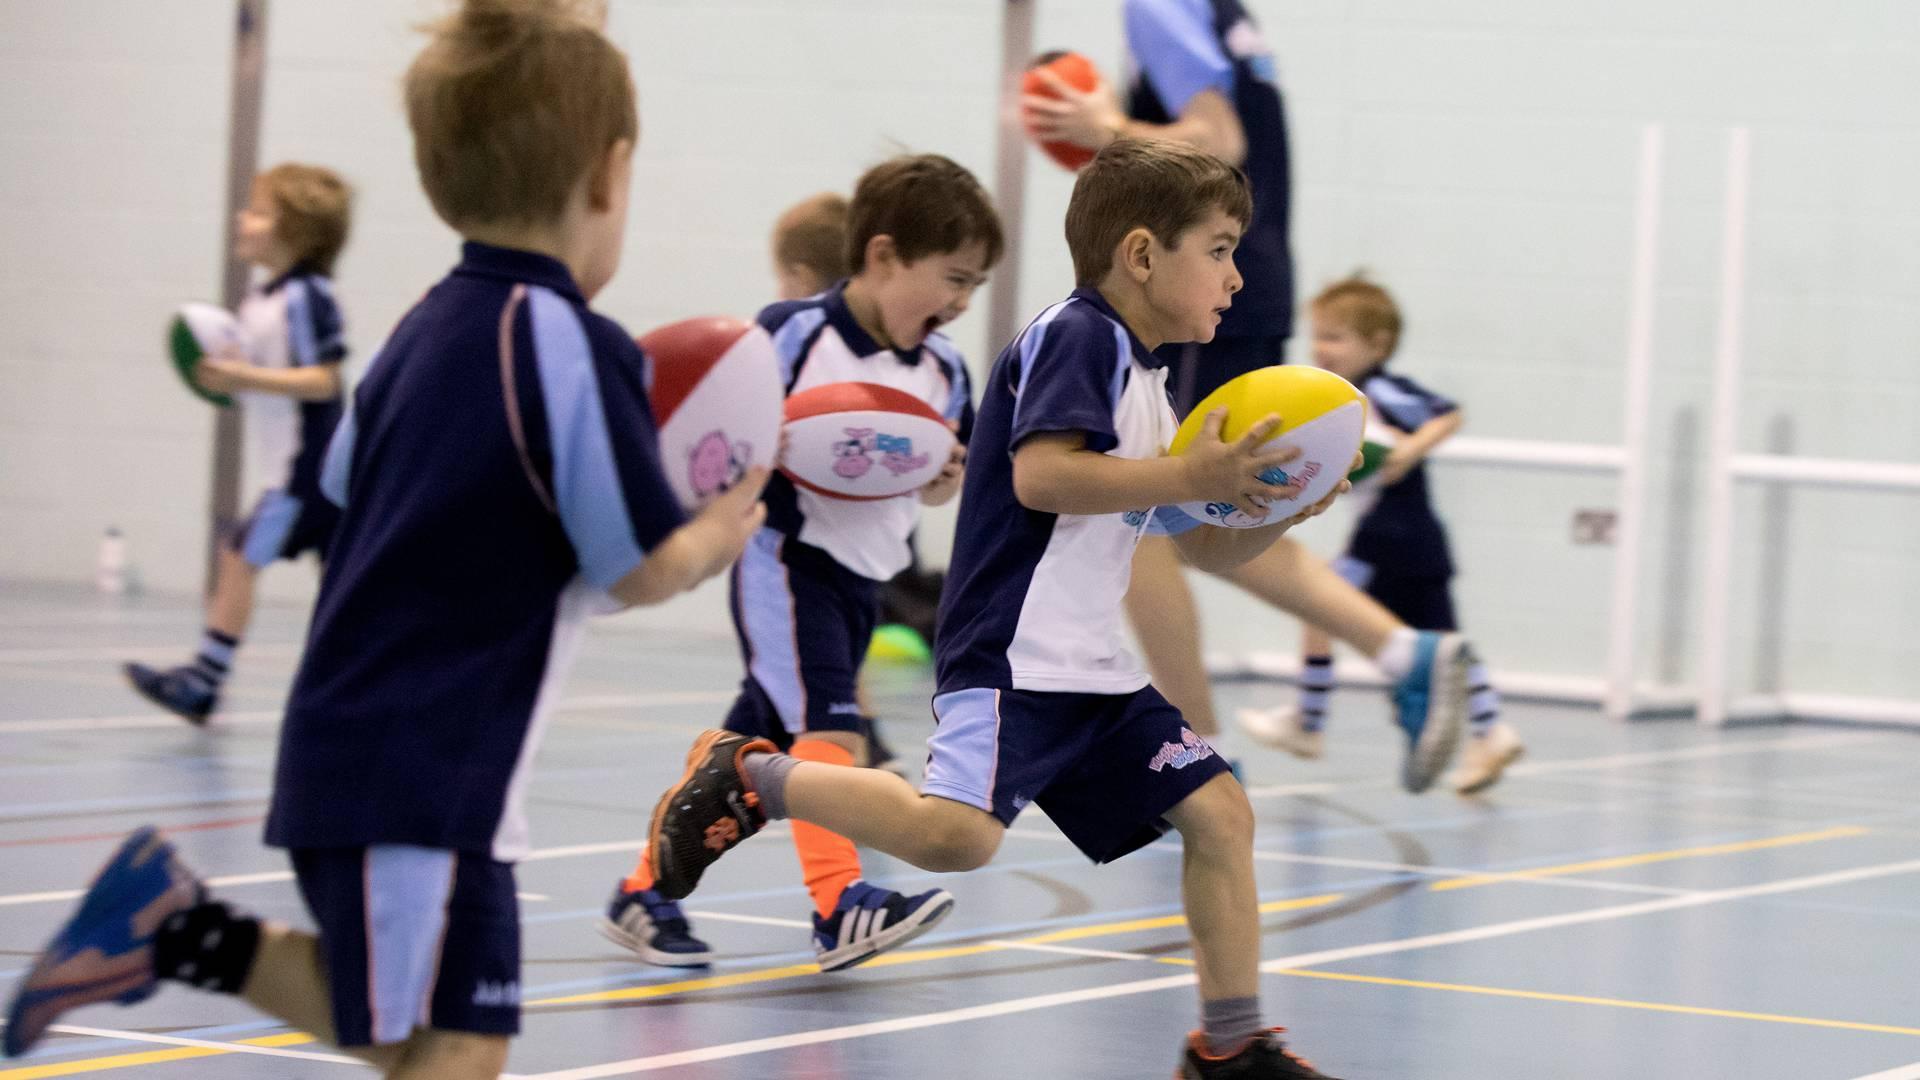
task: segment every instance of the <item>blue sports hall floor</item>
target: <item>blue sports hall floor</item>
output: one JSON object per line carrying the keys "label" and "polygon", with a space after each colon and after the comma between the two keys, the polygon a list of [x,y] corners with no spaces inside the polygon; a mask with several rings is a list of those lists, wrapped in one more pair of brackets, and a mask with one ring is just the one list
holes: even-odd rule
{"label": "blue sports hall floor", "polygon": [[[1485,797],[1407,796],[1393,782],[1398,753],[1379,694],[1337,695],[1327,760],[1304,764],[1224,738],[1224,750],[1243,761],[1257,814],[1268,1012],[1324,1070],[1352,1080],[1917,1080],[1920,1069],[1920,741],[1906,732],[1798,725],[1707,732],[1681,721],[1612,726],[1587,709],[1512,705],[1530,756]],[[898,887],[943,883],[959,900],[954,916],[908,949],[847,973],[822,975],[811,965],[796,858],[778,827],[717,865],[688,905],[696,928],[722,955],[708,972],[650,969],[601,938],[593,924],[642,836],[645,814],[695,732],[720,717],[740,669],[730,640],[669,638],[626,620],[594,630],[540,757],[531,797],[536,853],[521,866],[527,1011],[510,1072],[550,1080],[654,1074],[678,1078],[1167,1077],[1195,1011],[1190,956],[1179,914],[1177,837],[1107,867],[1092,867],[1034,810],[1021,819],[989,869],[940,879],[870,853],[868,877]],[[239,661],[224,713],[202,732],[148,708],[121,684],[119,661],[178,662],[201,624],[187,597],[103,600],[81,590],[19,585],[0,587],[0,988],[7,992],[120,834],[144,822],[162,825],[223,898],[272,918],[306,921],[283,855],[260,844],[278,715],[297,657],[304,611],[291,605],[264,607]],[[161,1078],[349,1076],[358,1066],[230,1000],[170,987],[140,1007],[83,1009],[29,1058],[0,1062],[0,1080],[106,1073]],[[885,731],[904,748],[928,733],[926,674],[908,670],[881,679]],[[1288,693],[1284,687],[1236,682],[1217,688],[1222,713]]]}

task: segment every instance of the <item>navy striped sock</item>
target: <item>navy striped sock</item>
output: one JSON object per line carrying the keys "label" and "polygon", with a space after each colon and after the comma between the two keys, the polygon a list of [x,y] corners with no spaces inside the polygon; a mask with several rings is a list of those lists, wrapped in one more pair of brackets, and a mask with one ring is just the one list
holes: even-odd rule
{"label": "navy striped sock", "polygon": [[1329,654],[1304,657],[1299,679],[1300,701],[1303,728],[1308,731],[1320,731],[1323,727],[1333,682],[1333,659]]}
{"label": "navy striped sock", "polygon": [[238,640],[218,630],[206,628],[195,661],[187,669],[187,674],[202,682],[212,691],[218,692],[229,674],[233,657],[239,644]]}
{"label": "navy striped sock", "polygon": [[1467,677],[1469,700],[1470,734],[1474,737],[1483,737],[1498,718],[1499,706],[1498,692],[1492,687],[1485,665],[1477,660],[1469,669]]}

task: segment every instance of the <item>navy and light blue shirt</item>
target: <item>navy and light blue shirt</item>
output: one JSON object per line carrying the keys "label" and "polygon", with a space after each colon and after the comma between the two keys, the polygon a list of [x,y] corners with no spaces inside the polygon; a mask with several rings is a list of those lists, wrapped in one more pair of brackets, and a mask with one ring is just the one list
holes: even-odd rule
{"label": "navy and light blue shirt", "polygon": [[[327,276],[300,265],[251,289],[237,311],[250,364],[279,369],[341,363],[347,355],[343,320]],[[320,467],[327,445],[342,415],[342,397],[302,402],[284,394],[241,390],[234,395],[241,407],[247,488],[253,492],[281,490],[303,499],[318,499]]]}
{"label": "navy and light blue shirt", "polygon": [[1152,527],[1173,533],[1198,524],[1172,507],[1096,515],[1050,514],[1020,504],[1013,485],[1013,454],[1027,438],[1044,433],[1081,433],[1087,449],[1125,458],[1153,458],[1164,452],[1177,428],[1162,364],[1131,332],[1099,292],[1083,287],[1038,315],[1000,355],[988,379],[970,452],[947,584],[943,592],[936,646],[937,693],[983,688],[1112,694],[1128,694],[1147,685],[1148,675],[1127,647],[1122,609],[1137,540]]}
{"label": "navy and light blue shirt", "polygon": [[1274,55],[1240,0],[1127,0],[1124,11],[1129,60],[1129,116],[1148,123],[1167,124],[1178,120],[1197,93],[1217,90],[1233,106],[1245,134],[1246,156],[1242,166],[1250,179],[1254,206],[1252,220],[1233,257],[1245,283],[1216,331],[1221,337],[1291,337],[1293,322],[1293,266],[1289,243],[1290,167],[1288,134]]}
{"label": "navy and light blue shirt", "polygon": [[284,723],[266,839],[275,846],[302,848],[404,844],[468,851],[511,862],[529,848],[523,803],[528,767],[568,666],[584,614],[610,605],[606,593],[685,520],[660,467],[643,353],[619,325],[591,311],[563,263],[543,255],[467,243],[462,262],[405,316],[370,363],[327,455],[322,485],[343,510]]}
{"label": "navy and light blue shirt", "polygon": [[[855,381],[881,384],[913,395],[958,427],[958,439],[964,446],[971,436],[974,415],[969,378],[962,354],[948,337],[932,332],[918,348],[907,350],[881,347],[858,323],[846,305],[844,281],[814,297],[772,304],[760,312],[758,322],[773,337],[787,395],[831,383]],[[918,523],[922,507],[917,492],[868,502],[832,499],[798,487],[783,475],[776,473],[767,486],[768,527],[825,552],[847,570],[875,581],[887,581],[911,564],[910,536]]]}
{"label": "navy and light blue shirt", "polygon": [[[1445,531],[1431,504],[1424,462],[1415,465],[1398,483],[1380,489],[1372,505],[1357,522],[1347,550],[1350,555],[1372,566],[1377,574],[1399,577],[1446,578],[1454,572]],[[1431,419],[1457,411],[1458,404],[1404,376],[1381,369],[1362,380],[1360,385],[1377,417],[1399,433],[1411,433]]]}

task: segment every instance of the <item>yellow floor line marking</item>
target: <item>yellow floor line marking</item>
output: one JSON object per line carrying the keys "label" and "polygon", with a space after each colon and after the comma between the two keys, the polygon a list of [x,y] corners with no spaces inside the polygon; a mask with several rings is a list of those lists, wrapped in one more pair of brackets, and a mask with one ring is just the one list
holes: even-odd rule
{"label": "yellow floor line marking", "polygon": [[1276,974],[1299,977],[1556,1002],[1816,1027],[1852,1031],[1920,1036],[1920,1028],[1834,1020],[1588,996],[1433,982],[1300,969],[1284,969]]}
{"label": "yellow floor line marking", "polygon": [[[1176,915],[1149,919],[1076,927],[1014,940],[1008,943],[988,943],[944,948],[901,951],[882,955],[862,965],[870,969],[987,954],[1023,944],[1044,944],[1184,925],[1185,917]],[[818,966],[810,963],[747,972],[530,1001],[526,1007],[640,1000],[710,989],[790,979],[819,974]],[[1344,894],[1329,894],[1268,902],[1259,907],[1263,914],[1329,905],[1342,899]]]}
{"label": "yellow floor line marking", "polygon": [[[105,1057],[68,1061],[0,1070],[0,1080],[36,1080],[145,1065],[224,1055],[232,1051],[199,1047],[181,1047],[171,1049],[128,1053]],[[313,1036],[300,1032],[288,1032],[274,1035],[236,1041],[243,1045],[280,1047],[314,1042]]]}
{"label": "yellow floor line marking", "polygon": [[1840,826],[1819,831],[1798,833],[1755,840],[1615,857],[1520,871],[1474,875],[1444,880],[1431,885],[1432,891],[1446,891],[1509,882],[1652,864],[1683,859],[1726,855],[1859,836],[1870,831],[1860,826]]}
{"label": "yellow floor line marking", "polygon": [[524,1002],[525,1007],[562,1005],[596,1002],[638,1000],[710,989],[715,989],[802,977],[819,973],[818,964],[808,963],[663,983]]}
{"label": "yellow floor line marking", "polygon": [[[873,968],[928,962],[1017,949],[1024,945],[1041,945],[1186,925],[1184,915],[1169,916],[1068,928],[1014,940],[945,948],[901,951],[878,957],[864,965]],[[808,963],[525,1002],[528,1007],[643,1000],[687,993],[793,979],[819,974],[818,964]],[[141,1052],[0,1071],[0,1080],[30,1080],[226,1054],[230,1052],[211,1048],[187,1047]],[[1259,906],[1260,913],[1267,914],[1332,905],[1345,897],[1342,893],[1270,901]],[[262,1046],[284,1046],[314,1041],[306,1033],[283,1033],[240,1042]],[[1193,960],[1181,958],[1153,958],[1163,963],[1192,967]]]}

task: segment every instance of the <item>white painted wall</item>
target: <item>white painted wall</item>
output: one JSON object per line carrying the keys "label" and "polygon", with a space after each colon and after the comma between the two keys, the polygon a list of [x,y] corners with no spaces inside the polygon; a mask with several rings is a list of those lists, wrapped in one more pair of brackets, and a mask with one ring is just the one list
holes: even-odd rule
{"label": "white painted wall", "polygon": [[[1410,315],[1404,369],[1463,400],[1476,435],[1606,441],[1619,433],[1635,139],[1647,120],[1669,126],[1642,671],[1684,680],[1690,663],[1698,482],[1717,275],[1722,130],[1751,124],[1755,151],[1743,449],[1786,437],[1804,454],[1920,461],[1920,208],[1920,9],[1890,0],[1655,3],[1650,0],[1253,0],[1280,60],[1296,139],[1296,244],[1305,288],[1363,265],[1400,295]],[[173,302],[217,291],[229,39],[225,6],[200,0],[69,0],[0,6],[0,378],[0,578],[84,579],[102,528],[121,524],[150,583],[191,589],[199,578],[211,422],[159,364],[158,329]],[[614,0],[610,30],[633,57],[644,122],[627,264],[601,305],[636,331],[696,311],[750,312],[770,295],[764,234],[780,208],[901,148],[944,152],[991,179],[1000,0]],[[414,180],[396,85],[433,5],[412,0],[273,0],[263,159],[304,158],[336,166],[360,187],[359,217],[338,280],[358,357],[455,257],[454,239],[430,214]],[[1780,500],[1744,493],[1735,684],[1920,696],[1919,501],[1800,490]],[[1468,626],[1503,667],[1595,673],[1604,649],[1607,552],[1568,544],[1573,509],[1611,505],[1611,483],[1446,465],[1437,486],[1464,571],[1458,593]],[[1031,158],[1021,308],[1035,311],[1071,286],[1059,225],[1070,178]],[[1116,0],[1038,0],[1035,46],[1078,48],[1117,72],[1121,38]],[[1213,649],[1292,648],[1291,624],[1208,582]],[[709,631],[722,626],[718,603],[698,595],[655,617]],[[955,333],[983,369],[995,350],[976,311]],[[276,572],[268,589],[284,597],[311,589],[311,572]],[[1328,551],[1341,539],[1338,519],[1313,524],[1302,537]]]}

